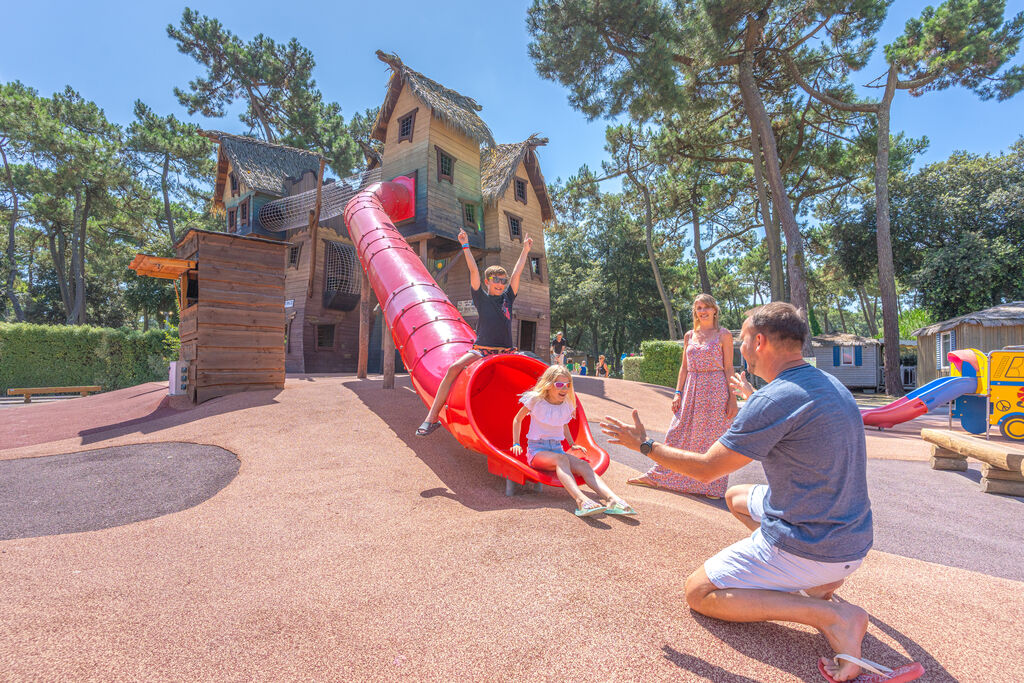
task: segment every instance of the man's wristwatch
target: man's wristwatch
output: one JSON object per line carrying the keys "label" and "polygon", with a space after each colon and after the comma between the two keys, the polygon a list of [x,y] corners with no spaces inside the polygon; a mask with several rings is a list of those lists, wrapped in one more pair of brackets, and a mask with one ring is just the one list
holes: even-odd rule
{"label": "man's wristwatch", "polygon": [[648,439],[640,444],[640,453],[644,455],[648,455],[652,452],[655,441],[654,439]]}

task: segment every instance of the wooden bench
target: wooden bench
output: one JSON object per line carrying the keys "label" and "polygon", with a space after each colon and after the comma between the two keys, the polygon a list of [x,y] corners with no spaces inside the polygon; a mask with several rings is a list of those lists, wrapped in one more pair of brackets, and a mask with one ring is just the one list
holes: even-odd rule
{"label": "wooden bench", "polygon": [[92,393],[100,392],[102,388],[99,386],[72,386],[70,387],[21,388],[12,388],[8,389],[8,395],[24,395],[24,403],[31,403],[31,396],[39,394],[72,394],[77,393],[84,397]]}
{"label": "wooden bench", "polygon": [[932,444],[932,456],[930,462],[932,469],[962,471],[966,470],[968,457],[984,462],[982,470],[981,488],[982,492],[1019,496],[1024,496],[1024,452],[1000,443],[995,443],[976,437],[954,433],[946,430],[923,428],[921,432],[922,439]]}

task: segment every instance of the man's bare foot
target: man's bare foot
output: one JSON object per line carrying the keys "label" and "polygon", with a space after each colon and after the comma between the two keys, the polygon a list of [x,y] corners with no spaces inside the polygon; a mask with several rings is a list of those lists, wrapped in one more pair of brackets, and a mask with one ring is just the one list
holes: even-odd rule
{"label": "man's bare foot", "polygon": [[844,580],[839,580],[839,581],[807,589],[803,592],[809,597],[816,598],[828,601],[831,601],[834,593],[844,582]]}
{"label": "man's bare foot", "polygon": [[[847,603],[831,603],[836,620],[821,631],[835,652],[860,657],[862,644],[869,622],[868,613],[860,607]],[[855,679],[862,670],[859,666],[844,660],[838,665],[831,659],[821,658],[825,669],[836,681],[845,681]]]}

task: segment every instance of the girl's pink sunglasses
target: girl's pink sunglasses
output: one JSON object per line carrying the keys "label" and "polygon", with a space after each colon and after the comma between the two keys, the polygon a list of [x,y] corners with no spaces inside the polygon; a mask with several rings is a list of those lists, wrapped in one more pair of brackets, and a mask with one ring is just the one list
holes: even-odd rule
{"label": "girl's pink sunglasses", "polygon": [[567,387],[571,383],[567,382],[557,381],[553,383],[553,384],[555,388],[560,389]]}

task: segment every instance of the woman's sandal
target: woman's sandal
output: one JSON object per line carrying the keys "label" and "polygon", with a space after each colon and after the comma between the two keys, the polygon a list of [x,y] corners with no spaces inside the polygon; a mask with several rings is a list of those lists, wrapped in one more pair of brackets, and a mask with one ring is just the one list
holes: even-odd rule
{"label": "woman's sandal", "polygon": [[[923,666],[919,663],[913,662],[894,670],[876,663],[845,654],[839,654],[834,657],[835,664],[839,665],[841,660],[846,660],[857,665],[871,673],[864,672],[847,683],[902,683],[915,680],[925,673]],[[823,660],[819,660],[818,669],[824,678],[831,683],[837,683],[836,679],[829,675],[825,668]]]}
{"label": "woman's sandal", "polygon": [[623,515],[634,516],[638,515],[637,511],[628,504],[615,502],[605,510],[605,513],[611,515]]}
{"label": "woman's sandal", "polygon": [[434,422],[425,421],[416,429],[415,436],[427,436],[429,435],[442,426],[440,421]]}
{"label": "woman's sandal", "polygon": [[587,517],[605,512],[608,508],[593,501],[588,501],[584,503],[574,511],[575,515],[579,517]]}
{"label": "woman's sandal", "polygon": [[627,484],[637,486],[650,488],[655,489],[660,488],[645,477],[640,477],[636,478],[627,480]]}

